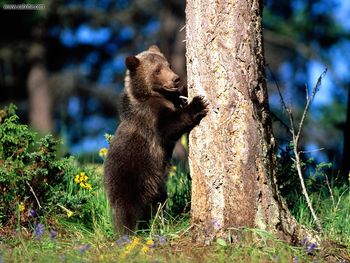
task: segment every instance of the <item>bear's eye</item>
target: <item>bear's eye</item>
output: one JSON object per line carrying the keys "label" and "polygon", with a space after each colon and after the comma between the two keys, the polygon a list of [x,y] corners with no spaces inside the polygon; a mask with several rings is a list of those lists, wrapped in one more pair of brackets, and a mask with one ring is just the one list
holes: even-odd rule
{"label": "bear's eye", "polygon": [[156,74],[160,74],[161,70],[161,68],[162,67],[158,66],[155,71]]}

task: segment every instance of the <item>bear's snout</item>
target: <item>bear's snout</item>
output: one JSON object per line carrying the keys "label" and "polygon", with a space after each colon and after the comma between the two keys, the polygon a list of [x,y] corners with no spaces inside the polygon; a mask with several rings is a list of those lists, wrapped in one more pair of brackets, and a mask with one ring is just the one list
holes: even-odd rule
{"label": "bear's snout", "polygon": [[180,81],[180,77],[177,75],[176,74],[173,78],[173,81],[175,85],[178,85]]}

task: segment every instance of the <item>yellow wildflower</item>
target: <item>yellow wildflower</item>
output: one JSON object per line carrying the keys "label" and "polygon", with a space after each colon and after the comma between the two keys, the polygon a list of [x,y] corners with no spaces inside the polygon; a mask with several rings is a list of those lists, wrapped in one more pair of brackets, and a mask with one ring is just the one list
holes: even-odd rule
{"label": "yellow wildflower", "polygon": [[25,210],[25,206],[23,202],[22,201],[19,205],[19,211],[22,212]]}
{"label": "yellow wildflower", "polygon": [[133,250],[134,250],[136,246],[140,243],[140,238],[133,238],[132,242],[128,245],[127,246],[125,252],[128,253],[129,253]]}
{"label": "yellow wildflower", "polygon": [[69,218],[73,216],[73,212],[72,211],[67,209],[66,213],[67,211],[67,217]]}
{"label": "yellow wildflower", "polygon": [[77,185],[78,183],[80,187],[86,189],[90,190],[91,189],[91,185],[92,184],[88,183],[89,178],[86,174],[85,172],[81,172],[75,176],[74,181]]}
{"label": "yellow wildflower", "polygon": [[143,253],[147,253],[149,251],[149,247],[145,245],[143,245],[141,249],[142,254]]}
{"label": "yellow wildflower", "polygon": [[131,246],[136,247],[140,242],[140,238],[137,237],[133,238],[133,239],[130,245],[133,245]]}
{"label": "yellow wildflower", "polygon": [[72,215],[73,217],[73,212],[65,207],[59,204],[56,204],[61,208],[67,213],[67,217],[70,218]]}
{"label": "yellow wildflower", "polygon": [[151,239],[150,239],[146,241],[146,245],[150,247],[152,247],[154,245],[154,241]]}
{"label": "yellow wildflower", "polygon": [[102,158],[105,158],[107,156],[108,150],[107,148],[101,148],[99,152],[99,156]]}
{"label": "yellow wildflower", "polygon": [[79,175],[76,175],[74,181],[77,185],[78,183],[79,185],[80,181]]}

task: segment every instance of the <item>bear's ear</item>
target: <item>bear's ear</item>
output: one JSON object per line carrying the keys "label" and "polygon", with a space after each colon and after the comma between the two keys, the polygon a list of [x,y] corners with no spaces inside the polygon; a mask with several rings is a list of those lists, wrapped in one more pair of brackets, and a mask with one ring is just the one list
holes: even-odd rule
{"label": "bear's ear", "polygon": [[128,56],[125,60],[126,67],[130,70],[131,70],[131,71],[136,69],[140,63],[140,60],[135,56]]}
{"label": "bear's ear", "polygon": [[148,49],[148,51],[154,52],[161,53],[161,52],[158,46],[156,45],[151,45]]}

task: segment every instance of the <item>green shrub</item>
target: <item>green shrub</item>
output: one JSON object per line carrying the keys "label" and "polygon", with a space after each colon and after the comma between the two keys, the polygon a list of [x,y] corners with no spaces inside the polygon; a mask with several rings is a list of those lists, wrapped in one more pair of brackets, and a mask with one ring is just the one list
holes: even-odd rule
{"label": "green shrub", "polygon": [[[83,220],[88,228],[94,221],[93,215],[104,213],[101,209],[106,210],[107,204],[104,200],[105,205],[98,204],[94,198],[98,190],[102,200],[104,194],[101,177],[101,173],[97,175],[93,169],[81,169],[73,157],[63,158],[58,158],[56,150],[60,142],[50,134],[38,139],[36,133],[32,132],[27,126],[19,123],[18,117],[15,113],[16,107],[11,105],[0,111],[0,192],[0,225],[10,227],[21,225],[28,226],[32,222],[37,221],[39,215],[47,218],[51,215],[68,217],[72,220]],[[81,174],[83,180],[74,180]]]}
{"label": "green shrub", "polygon": [[17,209],[22,210],[19,212],[24,212],[26,207],[37,208],[42,205],[44,206],[49,194],[50,186],[62,182],[62,178],[66,164],[62,161],[55,161],[55,148],[59,142],[50,135],[44,137],[37,141],[35,141],[36,134],[29,130],[27,126],[19,124],[17,115],[15,115],[15,106],[11,105],[1,111],[0,130],[0,187],[2,194],[0,197],[0,221],[2,225],[7,221],[10,225],[17,216]]}

